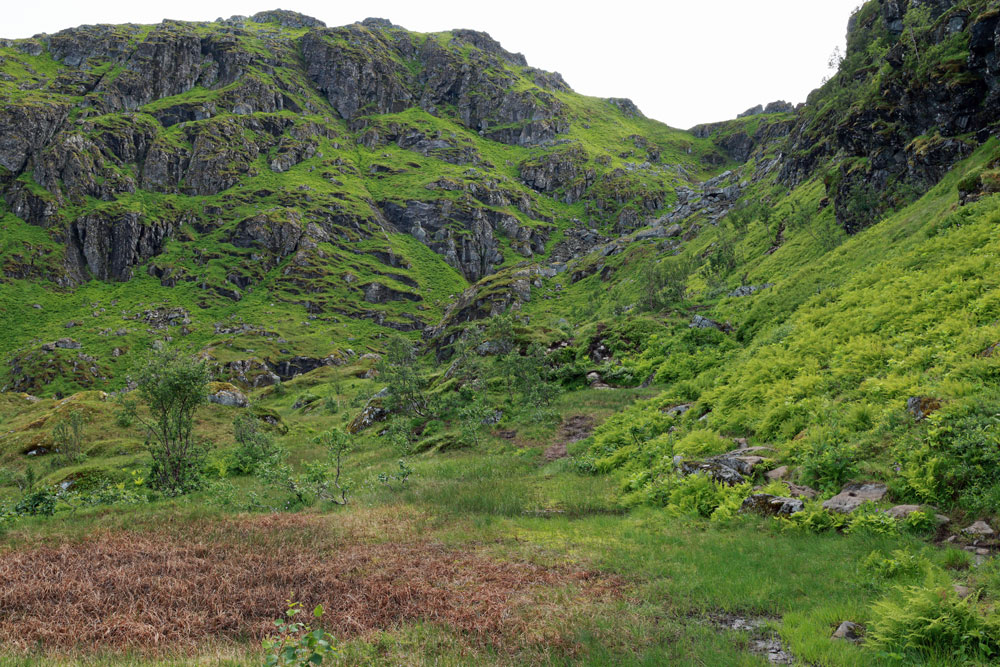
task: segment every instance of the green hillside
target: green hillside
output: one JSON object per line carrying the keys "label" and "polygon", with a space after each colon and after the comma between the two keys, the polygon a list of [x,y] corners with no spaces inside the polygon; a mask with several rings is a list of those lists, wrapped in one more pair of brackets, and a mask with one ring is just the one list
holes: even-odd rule
{"label": "green hillside", "polygon": [[[1000,660],[1000,272],[1000,10],[986,0],[872,1],[849,17],[847,51],[836,73],[798,107],[776,102],[734,120],[679,131],[647,118],[628,100],[588,98],[476,31],[415,34],[380,18],[338,28],[282,10],[211,22],[89,27],[0,44],[0,194],[0,303],[4,372],[0,411],[0,660],[20,664],[262,664],[274,650],[266,641],[289,601],[324,609],[311,622],[333,646],[329,664],[988,665]],[[190,434],[182,414],[165,421],[157,401],[190,394]]]}

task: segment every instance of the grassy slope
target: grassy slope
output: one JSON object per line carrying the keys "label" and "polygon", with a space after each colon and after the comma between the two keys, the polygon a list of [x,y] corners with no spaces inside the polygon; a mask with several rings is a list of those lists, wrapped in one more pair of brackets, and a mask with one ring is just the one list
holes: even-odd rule
{"label": "grassy slope", "polygon": [[[569,363],[582,373],[595,366],[586,357],[591,340],[607,340],[621,363],[597,369],[633,385],[656,373],[652,390],[571,391],[558,399],[559,416],[591,414],[610,419],[591,439],[569,447],[574,460],[545,464],[538,455],[557,436],[555,420],[541,424],[511,419],[501,425],[519,433],[514,442],[492,436],[481,448],[420,455],[411,460],[415,474],[408,489],[393,492],[377,484],[376,473],[391,470],[398,453],[370,434],[359,437],[348,468],[357,488],[352,506],[326,511],[339,522],[385,522],[385,537],[405,542],[425,538],[503,558],[580,563],[622,576],[628,593],[614,604],[565,599],[538,626],[561,634],[563,641],[513,647],[514,653],[497,655],[431,623],[409,625],[345,645],[347,663],[504,664],[583,662],[593,664],[763,664],[747,652],[748,636],[715,628],[706,619],[722,612],[767,616],[799,659],[822,665],[893,664],[872,650],[828,640],[840,620],[876,621],[870,605],[900,585],[923,583],[921,568],[889,578],[875,576],[862,565],[870,553],[899,550],[925,560],[923,568],[979,588],[989,605],[1000,593],[996,562],[968,571],[969,555],[952,548],[941,550],[909,535],[811,534],[780,530],[776,522],[743,517],[721,525],[648,507],[626,510],[629,504],[663,505],[661,492],[672,482],[647,474],[666,470],[672,455],[697,439],[723,451],[736,435],[777,448],[776,461],[813,470],[805,480],[830,493],[840,486],[838,474],[889,481],[892,501],[933,502],[956,518],[951,531],[973,518],[996,519],[997,484],[957,488],[959,470],[938,477],[949,485],[940,489],[919,474],[935,456],[954,464],[958,448],[938,430],[969,425],[961,419],[983,417],[985,439],[997,435],[979,405],[995,408],[999,358],[977,356],[1000,339],[995,233],[1000,211],[996,196],[958,209],[957,183],[995,161],[998,146],[993,139],[923,198],[852,238],[831,233],[832,210],[821,207],[823,184],[815,179],[788,193],[767,180],[753,186],[748,197],[768,197],[774,211],[770,225],[753,219],[744,230],[710,227],[685,245],[681,256],[699,260],[724,233],[736,238],[738,265],[719,277],[697,268],[686,278],[686,298],[649,312],[626,306],[641,303],[649,265],[666,261],[655,242],[635,243],[614,258],[587,259],[616,269],[607,281],[599,273],[570,284],[566,273],[545,281],[525,307],[538,341],[572,340]],[[204,526],[247,509],[255,498],[277,503],[254,479],[222,477],[211,492],[135,508],[103,508],[21,524],[5,538],[13,549],[87,534],[96,527],[149,529],[167,519]],[[291,431],[281,438],[297,463],[317,457],[309,437],[351,418],[379,384],[358,378],[365,366],[320,370],[288,383],[286,395],[258,392],[255,399],[282,414]],[[80,399],[91,416],[91,460],[79,465],[122,480],[146,462],[137,434],[113,425],[113,406],[91,395]],[[5,395],[0,412],[4,418],[3,466],[24,469],[23,449],[46,441],[53,421],[35,424],[57,406]],[[234,411],[213,406],[200,414],[199,429],[216,444],[216,470],[230,441],[227,423]],[[911,395],[933,395],[945,403],[933,421],[914,424],[905,412],[905,400]],[[695,311],[734,323],[735,333],[691,330],[687,325]],[[336,400],[337,412],[292,410],[294,401],[306,391]],[[477,143],[483,155],[497,166],[524,155],[523,150]],[[845,472],[816,459],[824,450],[844,451],[853,467]],[[697,407],[679,420],[663,418],[658,408],[690,400]],[[776,285],[751,297],[729,298],[724,294],[741,283]],[[58,482],[80,470],[39,467],[45,482]],[[602,101],[568,100],[596,118],[608,110]],[[25,335],[54,323],[28,309]],[[622,135],[595,133],[585,139],[609,150]],[[255,647],[237,643],[221,650],[247,662]],[[780,249],[768,256],[778,220],[788,222]],[[407,173],[397,181],[401,192],[419,190],[419,180]],[[284,315],[290,336],[304,315],[291,311]],[[596,476],[578,473],[581,462],[612,473]],[[26,284],[13,304],[33,302]],[[949,664],[948,656],[924,656],[930,663]],[[568,219],[575,208],[553,204]],[[17,497],[12,482],[0,494]],[[90,285],[102,295],[114,286]]]}
{"label": "grassy slope", "polygon": [[[621,599],[589,600],[572,589],[551,591],[553,605],[523,609],[539,642],[503,640],[493,649],[431,622],[384,628],[373,637],[344,641],[344,664],[653,664],[767,664],[748,652],[750,635],[717,627],[712,620],[728,614],[768,620],[799,658],[826,665],[880,664],[870,651],[826,639],[834,626],[845,618],[864,620],[868,604],[881,595],[885,582],[858,575],[858,563],[874,550],[925,552],[934,563],[967,562],[927,548],[913,537],[817,535],[781,531],[774,522],[750,518],[720,527],[650,509],[621,514],[612,479],[580,475],[566,459],[543,465],[538,455],[554,434],[554,424],[506,423],[525,435],[515,444],[493,437],[475,451],[461,450],[411,458],[415,474],[406,490],[389,490],[375,481],[376,474],[390,468],[396,452],[371,436],[360,437],[347,469],[356,489],[350,506],[330,511],[330,528],[295,538],[304,554],[337,538],[352,526],[380,527],[367,540],[412,544],[427,541],[503,560],[528,561],[542,565],[574,564],[620,576],[624,587]],[[6,533],[4,549],[20,549],[126,531],[159,535],[164,524],[201,533],[210,545],[217,539],[268,540],[267,534],[215,537],[213,527],[254,502],[273,502],[258,482],[245,478],[218,479],[211,490],[176,501],[160,501],[136,507],[102,508],[24,522]],[[307,443],[310,435],[341,420],[344,413],[294,411],[290,406],[303,392],[336,396],[346,405],[369,391],[370,382],[357,380],[345,369],[343,374],[305,376],[287,384],[287,395],[261,398],[261,403],[282,415],[292,430],[281,439],[297,460],[317,456]],[[144,464],[135,433],[115,427],[108,407],[92,398],[80,397],[91,418],[87,434],[106,434],[90,446],[94,462],[126,471]],[[641,392],[585,391],[563,396],[556,407],[561,416],[588,414],[601,419],[618,411]],[[210,638],[203,655],[222,664],[254,663],[255,646],[225,638]],[[198,419],[201,432],[223,447],[227,420],[236,410],[212,406]],[[183,663],[187,657],[169,658],[156,659],[83,653],[72,658],[97,664]],[[921,575],[904,575],[893,582],[919,581]],[[17,428],[23,422],[12,416],[4,426]],[[587,444],[577,443],[570,452],[581,454]],[[31,658],[44,664],[44,650]]]}
{"label": "grassy slope", "polygon": [[[384,128],[393,124],[446,138],[477,153],[484,162],[477,166],[457,165],[384,143],[369,149],[360,143],[366,129],[351,133],[295,63],[288,62],[271,70],[251,65],[248,77],[287,93],[299,105],[321,111],[313,114],[254,114],[257,119],[272,118],[324,128],[334,138],[318,137],[317,154],[279,174],[268,167],[278,150],[263,151],[251,164],[237,167],[237,185],[216,195],[195,197],[140,191],[106,202],[90,199],[62,202],[54,229],[46,231],[25,224],[0,207],[3,234],[0,262],[9,276],[27,273],[28,279],[5,278],[0,293],[4,312],[23,314],[6,322],[0,357],[8,361],[40,342],[70,334],[104,365],[99,377],[68,377],[33,390],[45,395],[66,394],[78,388],[116,388],[130,357],[127,350],[144,348],[152,338],[136,326],[120,341],[99,333],[125,325],[120,318],[154,306],[181,306],[193,312],[191,332],[183,341],[194,348],[221,350],[232,343],[215,335],[211,324],[235,317],[275,332],[279,336],[252,341],[253,357],[279,359],[291,354],[322,357],[337,349],[364,348],[392,330],[371,321],[380,312],[393,323],[411,325],[405,315],[433,325],[452,296],[467,285],[460,274],[414,240],[365,222],[358,232],[345,225],[330,243],[307,255],[307,265],[300,269],[290,257],[261,266],[253,257],[259,250],[234,248],[227,240],[239,221],[262,212],[282,221],[290,208],[306,220],[327,218],[329,211],[370,219],[372,202],[465,197],[463,191],[429,190],[426,185],[446,179],[462,185],[498,183],[508,192],[531,199],[537,218],[511,206],[501,210],[528,227],[549,231],[549,250],[575,218],[585,217],[582,204],[571,205],[532,191],[518,181],[519,163],[561,148],[523,148],[490,141],[458,123],[447,110],[438,118],[418,109],[369,118],[369,127]],[[99,211],[135,211],[145,220],[171,219],[186,214],[213,227],[201,233],[186,226],[150,264],[176,272],[177,287],[162,287],[139,266],[126,286],[96,282],[68,291],[46,281],[55,275],[39,267],[62,264],[60,229],[79,216]],[[627,118],[606,101],[564,92],[557,97],[567,106],[571,128],[565,138],[584,147],[598,176],[646,159],[628,137],[641,135],[662,152],[661,163],[682,165],[694,176],[701,175],[701,156],[714,150],[711,143],[643,118]],[[190,136],[226,131],[237,141],[254,138],[227,109],[226,96],[244,84],[240,81],[212,91],[199,87],[180,95],[152,101],[135,114],[90,116],[74,107],[70,117],[93,124],[97,132],[131,123],[153,128],[156,144],[190,147]],[[73,71],[54,61],[48,52],[29,57],[14,47],[0,49],[5,78],[0,88],[19,103],[78,104],[84,97],[53,91],[54,80]],[[268,55],[267,44],[276,44],[276,58],[304,32],[249,22],[234,48],[259,56]],[[418,283],[421,300],[362,305],[359,286],[373,279],[402,292],[414,291],[384,274],[399,273]],[[680,177],[672,171],[655,169],[633,173],[616,186],[665,192],[665,208]],[[215,104],[221,110],[212,118],[161,128],[151,115],[166,108]],[[238,304],[214,292],[213,287],[232,288],[227,278],[234,271],[251,279]],[[537,90],[523,69],[506,63],[504,72],[518,89]],[[180,24],[172,28],[205,37],[223,30],[216,24]],[[524,260],[499,233],[505,267]],[[153,27],[120,27],[130,42],[142,41]],[[404,268],[387,267],[371,254],[390,252],[403,262]],[[24,173],[19,179],[46,201],[54,198]],[[416,41],[431,39],[448,46],[450,33],[410,36]],[[316,301],[324,314],[312,322],[303,304]],[[91,63],[92,71],[110,80],[109,64]],[[611,226],[617,214],[617,204],[596,224]],[[219,359],[222,363],[249,355],[239,349]],[[67,333],[61,327],[72,319],[85,325]],[[343,281],[347,271],[361,279],[353,287]],[[126,350],[121,358],[109,355],[116,346]],[[135,178],[137,167],[126,165],[123,171]],[[281,141],[294,142],[287,131]]]}

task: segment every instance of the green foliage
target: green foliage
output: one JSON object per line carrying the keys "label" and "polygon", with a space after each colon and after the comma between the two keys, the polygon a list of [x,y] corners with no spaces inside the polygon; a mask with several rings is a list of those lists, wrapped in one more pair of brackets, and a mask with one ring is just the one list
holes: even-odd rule
{"label": "green foliage", "polygon": [[840,530],[844,528],[848,521],[847,515],[828,511],[822,507],[820,502],[813,501],[805,504],[804,510],[791,515],[783,521],[782,527],[786,529],[798,530],[815,533],[821,533],[834,530]]}
{"label": "green foliage", "polygon": [[344,477],[345,458],[352,449],[351,437],[338,428],[333,428],[314,437],[311,443],[325,451],[325,459],[306,461],[301,472],[295,472],[287,462],[287,454],[280,450],[272,456],[268,464],[257,467],[256,474],[271,487],[289,494],[283,508],[291,511],[307,506],[317,501],[330,502],[339,505],[347,505],[351,486]]}
{"label": "green foliage", "polygon": [[390,473],[380,472],[377,476],[377,481],[384,486],[395,489],[402,488],[406,486],[410,477],[413,473],[413,470],[405,459],[399,459],[397,463],[398,468],[395,473]]}
{"label": "green foliage", "polygon": [[18,503],[14,506],[14,511],[17,515],[26,516],[52,516],[55,512],[57,495],[51,488],[43,488],[26,493]]}
{"label": "green foliage", "polygon": [[425,391],[424,382],[416,363],[416,353],[412,344],[406,339],[397,335],[388,340],[382,357],[376,365],[380,380],[386,384],[388,394],[385,400],[385,407],[391,411],[424,417],[430,416],[430,401]]}
{"label": "green foliage", "polygon": [[[295,619],[302,611],[301,603],[288,599],[284,618],[275,620],[276,634],[263,639],[262,646],[266,653],[263,663],[265,667],[303,667],[322,664],[329,658],[334,658],[340,653],[331,634],[321,629],[314,629],[309,625]],[[323,605],[318,605],[313,611],[313,616],[317,622],[321,621],[324,613]]]}
{"label": "green foliage", "polygon": [[846,532],[854,534],[875,535],[899,535],[900,529],[898,521],[885,513],[874,508],[871,503],[866,503],[848,515]]}
{"label": "green foliage", "polygon": [[463,396],[465,403],[458,411],[462,435],[467,444],[479,447],[481,438],[489,423],[494,420],[496,411],[487,401],[486,394],[482,392],[477,394]]}
{"label": "green foliage", "polygon": [[84,415],[76,410],[72,410],[67,418],[57,423],[53,430],[53,440],[60,460],[66,465],[80,462],[86,458],[83,448],[83,428],[85,421]]}
{"label": "green foliage", "polygon": [[669,511],[678,514],[690,514],[721,521],[733,517],[736,510],[750,492],[750,484],[728,486],[715,481],[705,474],[694,474],[683,478],[674,484],[668,494],[667,506]]}
{"label": "green foliage", "polygon": [[901,473],[911,491],[922,501],[936,503],[948,502],[957,494],[961,494],[961,504],[974,513],[992,510],[997,496],[997,482],[995,472],[1000,464],[1000,411],[991,394],[945,406],[928,417],[926,431],[913,433],[896,448],[903,463]]}
{"label": "green foliage", "polygon": [[194,411],[205,402],[209,373],[205,363],[160,345],[137,364],[132,376],[137,385],[137,394],[149,413],[141,413],[137,402],[123,395],[122,404],[125,411],[142,424],[146,432],[146,445],[152,457],[149,478],[152,487],[170,495],[178,495],[198,489],[203,485],[203,469],[207,448],[194,437]]}
{"label": "green foliage", "polygon": [[646,310],[655,312],[676,304],[684,299],[687,287],[687,281],[695,266],[687,256],[668,257],[662,260],[645,264],[641,271],[640,280],[642,300],[641,305]]}
{"label": "green foliage", "polygon": [[934,658],[958,662],[990,660],[1000,655],[1000,619],[995,611],[986,611],[973,595],[962,600],[951,588],[950,583],[930,575],[925,585],[902,587],[886,598],[872,605],[873,620],[869,637],[873,647],[896,659],[925,660]]}
{"label": "green foliage", "polygon": [[861,563],[861,568],[864,573],[875,581],[880,582],[884,580],[913,575],[930,568],[930,563],[926,558],[903,549],[896,549],[887,555],[881,551],[877,550],[872,551]]}
{"label": "green foliage", "polygon": [[314,485],[315,491],[318,497],[341,505],[346,505],[348,493],[350,489],[349,485],[341,479],[342,475],[345,455],[352,450],[352,443],[350,437],[340,429],[335,428],[327,431],[314,438],[314,443],[320,446],[326,451],[327,461],[325,465],[316,465],[307,477]]}
{"label": "green foliage", "polygon": [[232,452],[231,468],[235,473],[247,475],[253,474],[262,466],[269,465],[281,456],[280,450],[271,436],[260,428],[259,420],[253,414],[240,414],[233,420],[233,435],[238,447]]}
{"label": "green foliage", "polygon": [[708,429],[693,429],[673,444],[673,452],[688,458],[700,458],[723,453],[729,449],[731,444],[726,441],[713,431]]}
{"label": "green foliage", "polygon": [[855,447],[836,437],[808,437],[795,449],[794,459],[800,468],[801,479],[806,484],[825,491],[837,492],[848,481],[857,474],[856,460],[857,452]]}

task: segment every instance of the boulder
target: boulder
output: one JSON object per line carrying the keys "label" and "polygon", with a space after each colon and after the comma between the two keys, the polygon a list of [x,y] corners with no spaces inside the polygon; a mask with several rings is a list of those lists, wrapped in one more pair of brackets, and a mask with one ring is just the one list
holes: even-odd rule
{"label": "boulder", "polygon": [[352,435],[368,428],[378,422],[383,421],[389,416],[389,410],[383,407],[383,401],[389,394],[388,388],[384,388],[370,398],[360,414],[348,425],[347,430]]}
{"label": "boulder", "polygon": [[213,382],[209,384],[208,402],[231,407],[244,408],[249,407],[249,399],[237,387],[229,383],[221,382]]}
{"label": "boulder", "polygon": [[852,483],[844,486],[840,493],[823,503],[824,508],[835,512],[846,513],[852,512],[866,502],[876,502],[883,499],[888,490],[885,484],[877,483]]}
{"label": "boulder", "polygon": [[935,398],[923,396],[925,397],[912,397],[908,399],[906,407],[908,412],[913,416],[916,421],[920,421],[941,407],[941,401]]}
{"label": "boulder", "polygon": [[818,491],[807,486],[799,485],[790,483],[788,484],[790,491],[789,495],[794,498],[803,498],[809,500],[813,500],[819,495]]}
{"label": "boulder", "polygon": [[765,459],[759,456],[746,456],[744,455],[734,456],[730,454],[726,454],[716,457],[712,457],[710,461],[720,463],[746,476],[752,476],[755,471],[760,465],[764,463]]}
{"label": "boulder", "polygon": [[996,532],[984,521],[978,521],[963,529],[963,533],[974,536],[981,537],[992,537]]}
{"label": "boulder", "polygon": [[789,467],[785,466],[781,466],[766,473],[766,476],[769,480],[776,481],[787,479],[790,475]]}
{"label": "boulder", "polygon": [[768,516],[787,516],[804,510],[804,501],[795,498],[781,497],[762,493],[752,495],[745,499],[740,508],[740,513],[753,513]]}
{"label": "boulder", "polygon": [[863,641],[863,636],[864,629],[861,625],[848,621],[843,621],[838,627],[832,636],[832,639],[847,641],[853,643],[859,643]]}
{"label": "boulder", "polygon": [[677,466],[681,473],[685,475],[698,474],[698,473],[707,475],[716,481],[722,483],[729,485],[743,484],[746,480],[738,471],[717,461],[686,461],[682,460],[677,462]]}
{"label": "boulder", "polygon": [[682,404],[663,409],[662,413],[669,417],[677,417],[683,415],[693,407],[693,404],[687,403],[689,404]]}
{"label": "boulder", "polygon": [[65,349],[78,349],[82,347],[80,343],[70,338],[62,338],[54,342],[54,347]]}

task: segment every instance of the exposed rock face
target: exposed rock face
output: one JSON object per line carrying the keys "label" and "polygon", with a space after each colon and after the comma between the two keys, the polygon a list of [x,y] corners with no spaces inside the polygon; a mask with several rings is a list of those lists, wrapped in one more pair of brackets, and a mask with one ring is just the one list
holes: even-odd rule
{"label": "exposed rock face", "polygon": [[287,257],[296,251],[303,236],[304,230],[298,214],[294,210],[290,210],[284,215],[279,216],[264,214],[260,214],[244,220],[238,224],[230,241],[237,247],[248,247],[261,246],[280,258]]}
{"label": "exposed rock face", "polygon": [[888,490],[886,484],[876,483],[852,483],[844,486],[841,492],[823,503],[824,508],[835,512],[846,513],[852,512],[866,502],[877,502],[884,498]]}
{"label": "exposed rock face", "polygon": [[[402,231],[410,234],[442,256],[448,264],[459,270],[472,282],[493,273],[495,266],[504,261],[495,231],[499,231],[521,244],[522,254],[529,257],[534,252],[544,251],[546,235],[538,230],[523,227],[513,216],[476,205],[470,198],[460,200],[441,199],[433,202],[409,201],[404,204],[384,201],[380,206],[387,219]],[[457,224],[462,233],[454,231]]]}
{"label": "exposed rock face", "polygon": [[99,215],[86,216],[71,224],[69,232],[69,245],[72,251],[67,254],[67,260],[81,279],[85,281],[83,267],[96,278],[103,280],[128,281],[132,276],[134,266],[159,253],[173,229],[172,223],[160,221],[143,222],[139,214],[131,212],[124,212],[118,215],[106,217]]}
{"label": "exposed rock face", "polygon": [[210,384],[208,398],[209,402],[231,407],[245,408],[249,406],[249,401],[245,395],[236,387],[230,384],[226,383],[215,382]]}
{"label": "exposed rock face", "polygon": [[588,188],[593,185],[595,178],[595,170],[583,167],[588,158],[582,146],[574,146],[568,149],[546,154],[541,157],[520,163],[521,180],[532,189],[549,194],[560,191],[564,202],[572,204],[581,199]]}
{"label": "exposed rock face", "polygon": [[[1000,20],[989,10],[976,17],[951,9],[954,3],[949,0],[926,2],[881,2],[881,13],[866,12],[863,21],[853,19],[849,30],[846,62],[854,62],[881,34],[887,34],[894,43],[884,58],[893,69],[888,77],[883,77],[877,103],[852,107],[849,115],[817,119],[813,113],[804,114],[793,131],[787,151],[791,154],[781,168],[781,178],[789,184],[799,183],[820,160],[833,154],[870,159],[867,168],[856,169],[848,161],[841,164],[838,175],[827,185],[840,223],[850,233],[871,225],[892,204],[898,182],[922,192],[936,183],[955,162],[967,156],[972,148],[961,136],[977,133],[984,141],[990,128],[1000,117],[1000,69],[998,65]],[[922,75],[908,66],[914,46],[924,51],[956,39],[968,39],[968,57]],[[894,38],[902,32],[906,14],[922,5],[929,5],[933,19],[949,11],[951,18],[921,32],[921,42]],[[843,85],[849,76],[865,82],[875,70],[843,72],[827,86]],[[811,95],[806,109],[824,94],[822,90]],[[832,141],[818,142],[820,136],[829,137]]]}
{"label": "exposed rock face", "polygon": [[[0,166],[10,175],[16,175],[24,169],[30,155],[39,151],[53,136],[66,117],[70,109],[67,103],[56,104],[4,105],[0,109]],[[3,176],[4,172],[0,170],[0,184],[4,180]]]}
{"label": "exposed rock face", "polygon": [[794,498],[779,497],[768,494],[754,494],[745,499],[740,508],[740,513],[753,513],[768,516],[787,516],[804,510],[804,501]]}
{"label": "exposed rock face", "polygon": [[[203,234],[224,223],[225,208],[213,206],[192,219],[175,210],[148,216],[134,203],[91,210],[90,201],[112,202],[146,192],[212,197],[268,170],[280,175],[317,156],[322,139],[339,139],[334,115],[347,119],[369,149],[390,142],[424,156],[491,169],[469,138],[430,131],[406,121],[379,122],[378,115],[418,107],[436,115],[447,115],[486,139],[527,146],[551,142],[570,126],[565,105],[552,93],[570,91],[561,76],[528,67],[522,55],[509,53],[485,33],[457,29],[446,39],[415,40],[410,33],[381,18],[330,30],[320,21],[294,12],[276,10],[201,25],[167,20],[147,31],[137,26],[82,26],[37,40],[16,42],[19,50],[37,57],[48,50],[60,69],[54,82],[41,77],[23,85],[41,91],[29,101],[8,104],[0,112],[0,192],[13,214],[34,225],[60,229],[67,244],[63,284],[90,279],[128,280],[135,267],[161,252],[166,241],[186,222]],[[510,238],[510,249],[528,258],[544,250],[547,233],[497,209],[513,207],[533,219],[541,219],[525,190],[479,177],[460,184],[470,197],[452,205],[447,198],[397,204],[406,211],[393,219],[429,244],[472,281],[481,278],[503,260],[497,235]],[[266,249],[272,256],[269,267],[294,254],[296,273],[309,273],[319,245],[344,236],[344,226],[363,235],[386,225],[379,210],[343,205],[344,197],[330,197],[324,219],[276,219],[263,213],[245,218],[226,235],[236,247]],[[325,179],[336,186],[362,173],[341,157],[329,161]],[[577,199],[594,180],[592,169],[570,188]],[[168,286],[180,279],[158,268],[154,273]],[[239,296],[231,288],[215,285],[208,287],[231,298]],[[248,22],[275,26],[250,34]],[[380,177],[382,167],[373,164],[371,176]],[[274,196],[268,189],[253,196]],[[294,35],[280,29],[306,30]],[[11,275],[31,273],[12,268]],[[299,117],[279,111],[311,114]],[[548,195],[549,185],[537,184]]]}
{"label": "exposed rock face", "polygon": [[[505,71],[505,65],[526,66],[523,56],[508,53],[486,34],[463,30],[453,31],[453,39],[476,46],[467,63],[454,51],[431,39],[418,47],[390,24],[369,21],[363,24],[307,33],[300,43],[309,77],[343,118],[352,119],[360,115],[394,113],[415,105],[434,113],[443,105],[454,105],[463,124],[489,138],[509,144],[533,145],[550,140],[568,128],[563,104],[545,90],[519,91],[512,88],[514,81]],[[407,59],[419,61],[424,67],[416,77],[402,63]]]}

